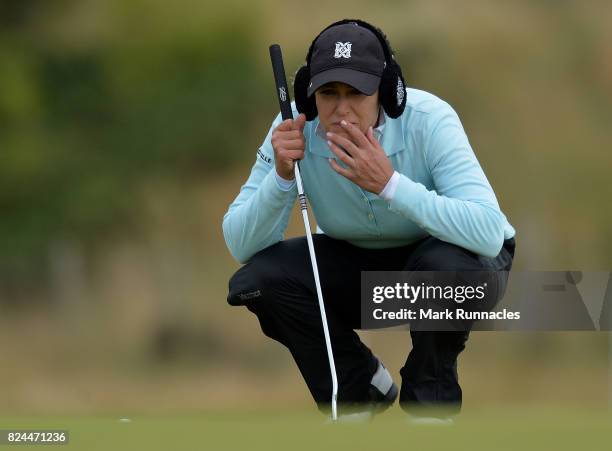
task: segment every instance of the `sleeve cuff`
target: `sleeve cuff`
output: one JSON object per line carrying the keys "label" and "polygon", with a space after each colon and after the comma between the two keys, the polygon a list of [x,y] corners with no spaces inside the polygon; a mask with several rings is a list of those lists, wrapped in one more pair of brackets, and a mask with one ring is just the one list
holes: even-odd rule
{"label": "sleeve cuff", "polygon": [[398,182],[397,190],[393,198],[389,203],[389,209],[399,213],[415,222],[422,227],[422,218],[424,214],[424,205],[426,204],[428,197],[437,195],[433,192],[429,192],[425,186],[419,183],[413,181],[404,175],[400,174]]}
{"label": "sleeve cuff", "polygon": [[283,191],[290,191],[293,187],[296,184],[295,179],[291,180],[287,180],[278,175],[275,168],[274,172],[276,180],[277,183],[279,188]]}
{"label": "sleeve cuff", "polygon": [[379,195],[382,198],[387,201],[391,201],[395,194],[397,187],[399,183],[400,175],[396,170],[393,174],[386,185]]}

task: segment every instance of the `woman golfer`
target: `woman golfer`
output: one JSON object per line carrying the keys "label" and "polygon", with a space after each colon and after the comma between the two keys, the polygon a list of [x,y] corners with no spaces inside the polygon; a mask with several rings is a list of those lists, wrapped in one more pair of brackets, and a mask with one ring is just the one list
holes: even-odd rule
{"label": "woman golfer", "polygon": [[[328,26],[312,42],[304,66],[297,71],[294,86],[296,119],[282,121],[280,114],[272,124],[249,176],[223,218],[223,233],[231,254],[244,265],[230,279],[228,303],[243,304],[257,316],[264,334],[288,347],[318,407],[326,412],[330,405],[332,380],[306,238],[283,239],[296,196],[295,161],[300,160],[303,184],[319,228],[313,237],[339,386],[338,399],[341,414],[369,416],[393,404],[399,392],[386,368],[361,341],[355,330],[360,328],[360,284],[362,271],[499,271],[506,279],[514,258],[515,231],[501,211],[493,191],[471,147],[457,114],[446,102],[428,92],[407,88],[386,36],[374,26],[358,20],[344,20]],[[425,415],[421,407],[436,408],[425,413],[444,421],[460,410],[462,398],[457,372],[457,357],[465,346],[469,330],[444,331],[411,329],[412,348],[401,371],[400,406],[413,416]],[[501,298],[505,281],[497,276],[495,299]]]}

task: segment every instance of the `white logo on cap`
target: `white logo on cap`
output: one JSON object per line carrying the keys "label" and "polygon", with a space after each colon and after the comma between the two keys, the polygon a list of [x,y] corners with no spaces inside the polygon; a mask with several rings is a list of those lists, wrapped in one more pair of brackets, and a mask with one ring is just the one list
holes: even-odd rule
{"label": "white logo on cap", "polygon": [[341,42],[336,42],[336,46],[335,51],[334,58],[347,58],[347,59],[351,57],[351,49],[352,43],[350,42],[343,43]]}

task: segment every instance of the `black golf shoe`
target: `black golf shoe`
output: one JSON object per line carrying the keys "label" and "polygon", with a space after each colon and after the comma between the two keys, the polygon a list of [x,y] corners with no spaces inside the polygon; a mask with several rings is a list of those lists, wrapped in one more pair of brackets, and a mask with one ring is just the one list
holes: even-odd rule
{"label": "black golf shoe", "polygon": [[[339,423],[364,423],[372,421],[375,415],[383,412],[391,406],[397,398],[398,394],[398,387],[393,381],[389,372],[378,359],[378,368],[371,381],[368,391],[368,401],[361,403],[350,405],[339,405],[338,420]],[[326,422],[331,423],[331,418]]]}

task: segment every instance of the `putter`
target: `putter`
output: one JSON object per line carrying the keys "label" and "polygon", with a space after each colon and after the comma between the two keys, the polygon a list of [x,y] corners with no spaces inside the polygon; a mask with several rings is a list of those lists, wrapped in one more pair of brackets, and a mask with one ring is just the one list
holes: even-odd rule
{"label": "putter", "polygon": [[[303,188],[298,160],[295,163],[295,177],[297,185],[299,201],[305,228],[311,262],[313,270],[321,317],[329,362],[332,381],[332,421],[337,421],[337,404],[338,382],[325,309],[320,282],[315,252],[307,210],[307,201]],[[269,48],[282,118],[284,120],[293,119],[290,97],[287,85],[281,48],[278,44],[273,44]]]}

